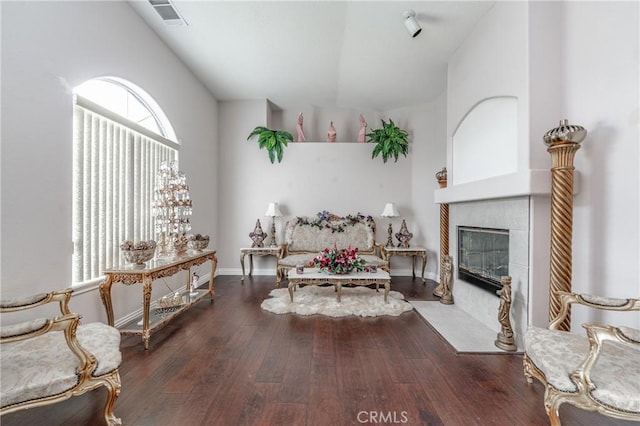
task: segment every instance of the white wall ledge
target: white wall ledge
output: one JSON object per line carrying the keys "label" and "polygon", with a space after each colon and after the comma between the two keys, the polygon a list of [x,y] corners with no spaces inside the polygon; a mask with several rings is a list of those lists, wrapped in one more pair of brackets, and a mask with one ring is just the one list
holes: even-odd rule
{"label": "white wall ledge", "polygon": [[479,200],[506,198],[530,195],[541,195],[550,194],[551,190],[551,175],[550,170],[531,169],[524,172],[516,173],[493,177],[478,181],[466,183],[440,189],[434,190],[434,202],[438,204],[447,203],[454,203]]}

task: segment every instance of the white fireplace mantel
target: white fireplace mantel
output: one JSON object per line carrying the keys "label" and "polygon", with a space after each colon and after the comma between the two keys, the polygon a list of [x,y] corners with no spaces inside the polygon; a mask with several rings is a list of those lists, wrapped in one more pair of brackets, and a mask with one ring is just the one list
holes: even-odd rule
{"label": "white fireplace mantel", "polygon": [[550,170],[531,170],[493,177],[477,181],[452,186],[434,190],[434,200],[436,204],[447,203],[454,203],[470,201],[517,197],[521,196],[536,195],[548,195],[551,191],[551,175]]}

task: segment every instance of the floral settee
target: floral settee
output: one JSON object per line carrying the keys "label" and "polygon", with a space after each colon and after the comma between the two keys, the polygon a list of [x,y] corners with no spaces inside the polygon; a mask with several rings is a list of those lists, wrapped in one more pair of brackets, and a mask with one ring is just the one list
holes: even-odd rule
{"label": "floral settee", "polygon": [[382,257],[380,245],[375,242],[375,222],[372,217],[358,214],[341,217],[325,211],[319,213],[314,217],[297,217],[287,222],[284,233],[284,241],[280,248],[276,269],[278,286],[289,269],[294,268],[298,265],[307,266],[311,260],[327,247],[332,248],[345,249],[349,247],[358,249],[358,254],[369,266],[373,265],[388,271],[390,263]]}
{"label": "floral settee", "polygon": [[[68,306],[73,289],[67,289],[20,299],[0,301],[0,312],[3,316],[0,334],[0,371],[2,379],[0,383],[0,416],[20,410],[55,403],[103,386],[107,387],[108,395],[104,410],[107,425],[120,425],[122,421],[113,414],[113,406],[120,392],[121,384],[118,368],[121,362],[120,341],[120,331],[103,323],[80,324],[80,315],[71,313]],[[8,313],[29,310],[55,301],[59,303],[61,315],[53,318],[36,319],[11,325],[6,325]]]}
{"label": "floral settee", "polygon": [[560,426],[559,407],[565,402],[586,410],[593,411],[616,418],[640,421],[640,330],[623,326],[615,327],[589,323],[582,325],[586,330],[586,336],[556,329],[567,317],[571,303],[602,310],[625,311],[640,311],[640,299],[635,298],[625,299],[597,297],[593,295],[559,292],[562,308],[557,318],[550,322],[548,328],[530,327],[525,337],[524,374],[530,384],[536,377],[545,387],[544,404],[551,426]]}

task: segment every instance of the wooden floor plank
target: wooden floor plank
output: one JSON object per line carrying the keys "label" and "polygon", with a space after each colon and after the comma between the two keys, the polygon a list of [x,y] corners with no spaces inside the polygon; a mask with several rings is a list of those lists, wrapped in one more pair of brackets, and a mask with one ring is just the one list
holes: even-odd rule
{"label": "wooden floor plank", "polygon": [[[115,406],[115,414],[123,419],[123,425],[287,425],[334,426],[368,424],[450,425],[455,426],[488,425],[548,425],[542,401],[544,390],[539,383],[527,384],[522,371],[522,354],[458,354],[414,310],[395,317],[368,318],[278,315],[263,311],[259,306],[274,287],[274,276],[247,277],[242,285],[239,276],[217,276],[215,302],[203,301],[152,335],[150,349],[145,351],[138,336],[123,336],[122,343],[123,362],[121,366],[122,392]],[[95,425],[103,423],[102,409],[107,395],[103,388],[59,403],[2,416],[2,425]],[[607,426],[633,424],[563,405],[560,413],[565,426]],[[392,277],[392,288],[415,300],[433,300],[434,282],[406,277]]]}

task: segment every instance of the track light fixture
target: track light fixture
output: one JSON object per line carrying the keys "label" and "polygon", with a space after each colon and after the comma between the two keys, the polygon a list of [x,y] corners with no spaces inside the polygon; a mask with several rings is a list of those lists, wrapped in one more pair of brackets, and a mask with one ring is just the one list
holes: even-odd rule
{"label": "track light fixture", "polygon": [[421,26],[417,20],[415,11],[411,10],[406,10],[403,15],[405,19],[404,23],[406,28],[410,35],[414,38],[420,34],[422,30]]}

